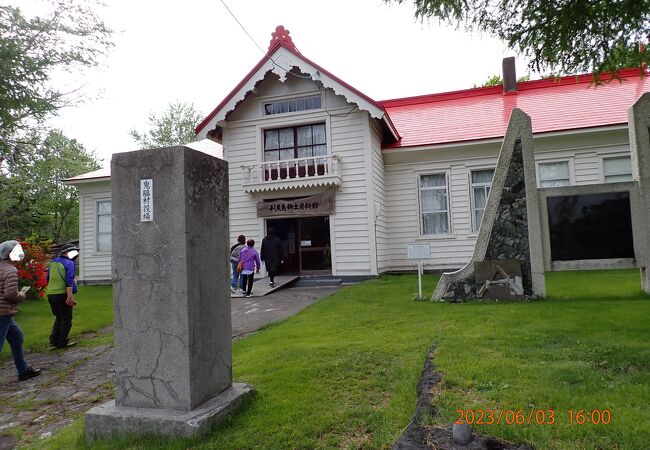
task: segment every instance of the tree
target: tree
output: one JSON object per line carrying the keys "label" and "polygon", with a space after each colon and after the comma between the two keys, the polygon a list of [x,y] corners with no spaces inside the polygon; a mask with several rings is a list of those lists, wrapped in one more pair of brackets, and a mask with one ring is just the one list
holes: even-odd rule
{"label": "tree", "polygon": [[40,10],[50,10],[32,18],[25,17],[19,8],[0,4],[0,163],[12,153],[26,135],[30,133],[47,118],[69,103],[74,97],[71,92],[63,92],[49,85],[54,71],[72,71],[97,65],[99,59],[113,45],[111,40],[112,32],[97,16],[87,4],[78,4],[79,0],[51,0],[50,7],[44,6]]}
{"label": "tree", "polygon": [[416,9],[416,17],[422,19],[436,18],[445,23],[456,24],[464,23],[466,28],[487,32],[506,42],[509,47],[529,58],[529,67],[537,72],[551,71],[561,75],[592,71],[598,76],[602,71],[615,72],[623,67],[640,67],[642,62],[650,60],[650,49],[639,49],[639,43],[646,43],[650,34],[650,2],[646,0],[426,0],[384,0],[399,3],[414,1]]}
{"label": "tree", "polygon": [[53,130],[43,139],[37,133],[29,136],[30,145],[22,145],[8,162],[0,174],[0,228],[2,235],[12,237],[25,237],[35,234],[47,239],[58,241],[67,240],[78,236],[78,197],[76,188],[64,185],[61,180],[86,172],[99,169],[100,165],[94,155],[86,150],[78,141],[68,138],[61,131]]}
{"label": "tree", "polygon": [[197,111],[192,104],[178,102],[174,103],[170,103],[167,109],[160,115],[151,112],[148,119],[149,125],[149,131],[140,134],[136,129],[130,130],[129,134],[142,149],[148,148],[165,147],[187,144],[196,140],[194,129],[202,118],[202,114]]}
{"label": "tree", "polygon": [[[503,78],[499,75],[491,75],[482,85],[474,85],[473,88],[484,87],[497,86],[503,84]],[[517,78],[516,82],[524,82],[530,80],[530,75],[525,75]]]}

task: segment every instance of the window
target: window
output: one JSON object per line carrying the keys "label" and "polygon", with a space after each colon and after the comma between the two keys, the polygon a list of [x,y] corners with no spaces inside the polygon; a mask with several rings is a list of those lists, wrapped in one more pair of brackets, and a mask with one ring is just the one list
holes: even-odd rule
{"label": "window", "polygon": [[539,163],[538,167],[539,183],[540,187],[552,187],[567,186],[571,184],[570,179],[569,161],[558,161],[560,162]]}
{"label": "window", "polygon": [[447,184],[446,175],[442,174],[421,175],[419,179],[422,232],[423,235],[440,234],[445,234],[449,233],[449,214]]}
{"label": "window", "polygon": [[97,252],[110,252],[112,247],[111,244],[111,201],[97,201]]}
{"label": "window", "polygon": [[603,166],[604,180],[606,183],[617,182],[632,181],[631,156],[622,156],[624,157],[604,158],[603,161]]}
{"label": "window", "polygon": [[267,103],[264,104],[264,114],[269,115],[300,111],[316,109],[321,109],[321,95],[316,96],[302,97],[293,99],[276,101]]}
{"label": "window", "polygon": [[471,185],[472,199],[473,221],[473,231],[478,232],[484,212],[491,186],[494,173],[494,169],[490,169],[486,170],[476,170],[471,172]]}
{"label": "window", "polygon": [[264,130],[264,161],[272,161],[319,156],[323,156],[327,154],[325,123],[268,130]]}

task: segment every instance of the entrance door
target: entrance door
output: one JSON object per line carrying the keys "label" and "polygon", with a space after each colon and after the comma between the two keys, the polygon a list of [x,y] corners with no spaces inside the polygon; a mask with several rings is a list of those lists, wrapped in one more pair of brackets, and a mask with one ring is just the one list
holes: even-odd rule
{"label": "entrance door", "polygon": [[283,263],[279,271],[284,274],[320,275],[331,275],[331,254],[329,220],[329,216],[283,219],[268,219],[266,223],[267,229],[273,228],[276,236],[282,241],[283,251]]}
{"label": "entrance door", "polygon": [[266,221],[267,229],[273,228],[276,236],[281,240],[282,245],[283,261],[279,271],[282,274],[300,274],[300,268],[298,238],[298,224],[297,219],[270,219]]}
{"label": "entrance door", "polygon": [[298,218],[300,242],[300,274],[331,274],[331,252],[330,239],[329,216],[324,216],[320,217]]}

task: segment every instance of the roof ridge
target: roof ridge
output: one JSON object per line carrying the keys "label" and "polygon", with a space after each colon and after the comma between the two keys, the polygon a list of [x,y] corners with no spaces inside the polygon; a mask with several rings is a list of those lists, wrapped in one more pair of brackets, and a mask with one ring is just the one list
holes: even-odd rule
{"label": "roof ridge", "polygon": [[[429,94],[376,101],[385,108],[387,108],[451,100],[462,98],[468,98],[486,95],[502,94],[502,84],[494,86],[487,86]],[[517,87],[518,91],[524,91],[532,89],[546,88],[574,84],[594,83],[594,73],[587,73],[553,78],[547,78],[518,82]],[[617,78],[624,79],[642,75],[641,68],[627,68],[620,70],[617,74],[605,73],[601,75],[601,80],[606,81],[612,81]]]}

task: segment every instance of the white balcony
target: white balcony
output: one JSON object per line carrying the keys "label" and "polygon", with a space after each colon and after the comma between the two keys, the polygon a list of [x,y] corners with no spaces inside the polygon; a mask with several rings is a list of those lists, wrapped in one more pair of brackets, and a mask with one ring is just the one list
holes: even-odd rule
{"label": "white balcony", "polygon": [[242,165],[244,192],[251,194],[257,192],[325,186],[341,187],[341,179],[339,173],[339,157],[335,155],[328,155],[286,160],[264,162],[253,165]]}

